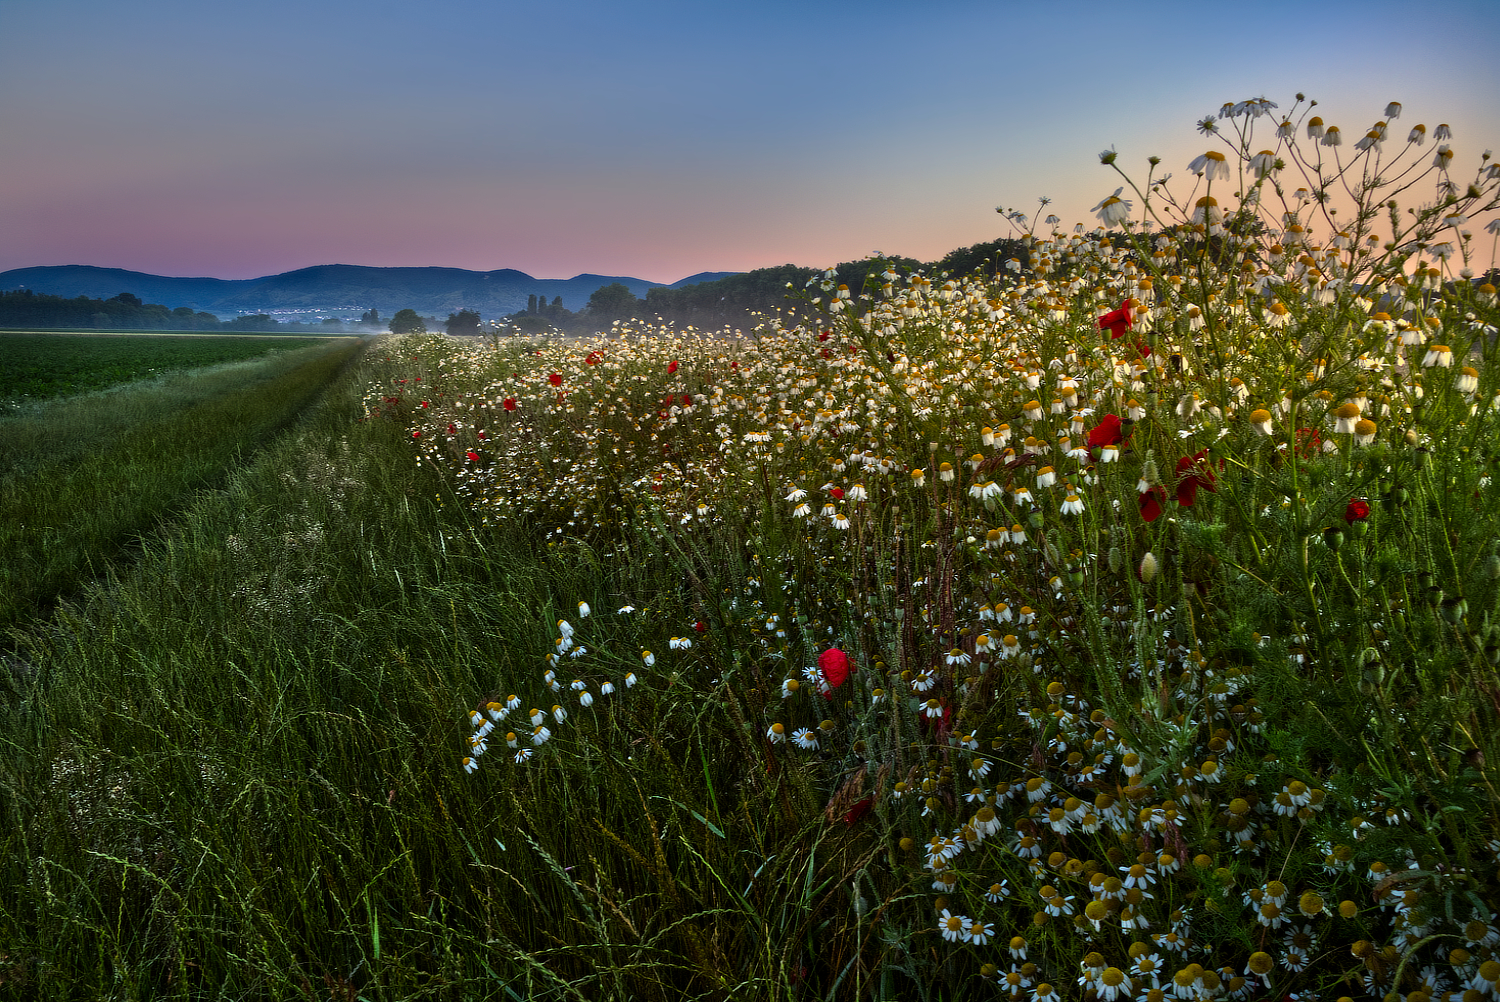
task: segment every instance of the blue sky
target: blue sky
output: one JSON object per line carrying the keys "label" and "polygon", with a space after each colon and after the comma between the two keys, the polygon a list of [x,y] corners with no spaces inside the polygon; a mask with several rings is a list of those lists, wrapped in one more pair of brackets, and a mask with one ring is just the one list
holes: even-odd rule
{"label": "blue sky", "polygon": [[1006,232],[995,205],[1032,209],[1043,194],[1063,220],[1093,222],[1089,210],[1120,183],[1096,158],[1111,144],[1132,174],[1154,153],[1176,174],[1206,145],[1193,123],[1228,102],[1263,95],[1287,108],[1298,90],[1318,100],[1324,117],[1358,136],[1392,99],[1406,106],[1399,125],[1451,123],[1461,163],[1500,145],[1500,37],[1494,2],[1191,3],[761,2],[755,4],[317,0],[206,3],[201,0],[3,0],[0,16],[0,268],[83,263],[169,274],[245,278],[323,263],[516,268],[544,278],[594,272],[669,282],[699,271],[833,263],[880,251],[926,259]]}

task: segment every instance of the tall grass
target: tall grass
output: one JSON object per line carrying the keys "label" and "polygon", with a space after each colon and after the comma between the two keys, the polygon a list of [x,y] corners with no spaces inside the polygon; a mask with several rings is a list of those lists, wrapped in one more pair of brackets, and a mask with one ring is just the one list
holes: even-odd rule
{"label": "tall grass", "polygon": [[[349,423],[361,386],[352,380],[325,402],[316,420],[186,511],[175,530],[115,582],[62,611],[18,652],[5,705],[6,895],[0,917],[4,985],[67,997],[144,997],[181,993],[289,995],[381,986],[399,994],[515,991],[522,997],[584,993],[669,995],[680,987],[713,983],[728,948],[684,921],[696,909],[734,929],[743,903],[718,915],[698,878],[677,872],[685,838],[736,882],[744,875],[724,863],[742,852],[707,832],[728,818],[675,830],[699,811],[696,790],[718,771],[725,811],[740,808],[722,760],[704,754],[721,741],[724,722],[688,696],[600,715],[593,727],[636,745],[635,760],[593,756],[555,770],[524,789],[486,794],[452,769],[453,732],[467,694],[524,673],[549,642],[546,617],[579,594],[650,590],[636,572],[608,573],[585,554],[536,548],[527,533],[477,535],[436,502],[441,483],[409,462],[406,430],[385,422]],[[611,951],[621,935],[640,937],[605,964],[550,937],[551,922],[574,923]],[[756,829],[792,843],[797,830],[756,813]],[[663,845],[642,842],[642,812],[654,820]],[[796,848],[767,878],[804,863]],[[774,898],[774,885],[743,893]]]}

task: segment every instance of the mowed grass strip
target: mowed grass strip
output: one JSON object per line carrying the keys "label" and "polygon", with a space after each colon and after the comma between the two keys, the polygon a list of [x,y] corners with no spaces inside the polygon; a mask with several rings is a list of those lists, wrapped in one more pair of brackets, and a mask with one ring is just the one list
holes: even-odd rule
{"label": "mowed grass strip", "polygon": [[[56,407],[0,424],[0,627],[12,626],[50,601],[75,589],[83,579],[102,573],[108,560],[179,507],[187,495],[216,481],[233,465],[295,419],[361,347],[354,340],[332,342],[274,356],[259,363],[238,365],[77,401],[60,401]],[[37,452],[50,441],[56,448],[49,456]],[[72,428],[77,436],[56,440]],[[43,431],[51,418],[58,427]]]}
{"label": "mowed grass strip", "polygon": [[270,352],[302,348],[318,342],[311,339],[280,337],[149,335],[116,335],[0,332],[0,401],[38,400],[97,390],[169,371],[190,369],[261,357]]}

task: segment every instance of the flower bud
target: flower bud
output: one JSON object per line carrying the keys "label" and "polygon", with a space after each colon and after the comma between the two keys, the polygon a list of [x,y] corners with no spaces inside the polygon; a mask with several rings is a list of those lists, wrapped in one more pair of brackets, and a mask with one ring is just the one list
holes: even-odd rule
{"label": "flower bud", "polygon": [[1466,600],[1458,597],[1449,597],[1442,600],[1440,604],[1440,614],[1443,619],[1450,624],[1458,624],[1463,618],[1467,610]]}
{"label": "flower bud", "polygon": [[[1117,546],[1112,546],[1108,552],[1108,565],[1111,572],[1115,574],[1119,574],[1123,566],[1123,554],[1121,548]],[[1493,558],[1499,562],[1500,558]]]}
{"label": "flower bud", "polygon": [[1344,544],[1344,533],[1339,527],[1331,526],[1325,529],[1323,534],[1325,543],[1330,550],[1337,551]]}
{"label": "flower bud", "polygon": [[1143,584],[1148,584],[1153,580],[1156,575],[1158,568],[1157,560],[1152,553],[1148,551],[1141,560],[1138,569],[1138,576]]}

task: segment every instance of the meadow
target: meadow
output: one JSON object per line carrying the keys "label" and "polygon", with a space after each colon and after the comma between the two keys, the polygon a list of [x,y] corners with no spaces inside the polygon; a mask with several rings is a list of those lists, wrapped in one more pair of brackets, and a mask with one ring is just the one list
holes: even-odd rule
{"label": "meadow", "polygon": [[[1500,204],[1500,173],[1486,155],[1463,177],[1438,129],[1397,134],[1395,105],[1351,148],[1302,101],[1283,112],[1263,99],[1225,107],[1181,181],[1125,181],[1090,228],[1018,217],[1028,252],[985,274],[925,275],[878,268],[862,290],[824,276],[798,292],[820,321],[738,334],[618,325],[594,338],[480,344],[424,335],[383,339],[364,350],[286,429],[48,617],[16,625],[0,681],[0,991],[19,997],[667,999],[1487,999],[1500,987],[1500,513],[1496,288],[1474,231]],[[1338,183],[1355,205],[1340,212],[1318,194]]]}

